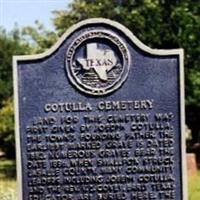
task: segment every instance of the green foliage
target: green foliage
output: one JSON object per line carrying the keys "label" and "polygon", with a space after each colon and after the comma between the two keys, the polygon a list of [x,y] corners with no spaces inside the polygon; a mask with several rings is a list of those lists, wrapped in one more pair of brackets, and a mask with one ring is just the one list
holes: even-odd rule
{"label": "green foliage", "polygon": [[193,69],[189,71],[191,72],[190,73],[188,77],[190,83],[190,87],[188,88],[189,90],[190,95],[188,95],[188,99],[187,103],[190,105],[196,106],[200,108],[200,70],[196,69],[198,70]]}
{"label": "green foliage", "polygon": [[0,179],[3,179],[7,177],[8,179],[8,177],[11,178],[15,178],[16,176],[16,164],[14,160],[0,159]]}
{"label": "green foliage", "polygon": [[13,108],[12,101],[12,97],[11,97],[13,93],[12,85],[13,87],[12,78],[12,59],[13,55],[19,55],[30,54],[31,52],[31,48],[29,44],[22,38],[21,31],[16,27],[12,32],[8,33],[7,34],[5,30],[1,28],[0,29],[0,148],[5,152],[8,157],[15,158],[14,131]]}
{"label": "green foliage", "polygon": [[200,4],[198,1],[186,0],[176,0],[172,1],[168,0],[109,0],[111,1],[103,0],[74,0],[66,10],[54,11],[54,23],[60,36],[68,28],[75,23],[84,19],[96,17],[102,17],[112,19],[121,23],[126,26],[143,42],[147,45],[153,48],[161,48],[165,49],[172,48],[184,48],[185,52],[185,65],[186,85],[187,105],[193,104],[200,106],[199,96],[200,92],[199,75],[200,59],[199,60],[200,50],[200,42],[199,38],[200,22]]}
{"label": "green foliage", "polygon": [[12,87],[12,56],[15,55],[20,55],[29,54],[30,52],[30,48],[28,44],[24,42],[21,38],[20,32],[18,28],[15,28],[10,34],[6,33],[6,31],[1,28],[0,29],[0,107],[1,109],[1,104],[3,100],[11,96],[13,92]]}
{"label": "green foliage", "polygon": [[57,38],[56,34],[52,32],[46,31],[44,27],[38,22],[36,22],[36,28],[32,27],[27,27],[22,30],[20,30],[17,26],[12,32],[8,33],[2,28],[0,28],[0,148],[5,152],[7,157],[14,158],[15,156],[14,131],[13,109],[12,100],[12,95],[13,91],[12,86],[13,85],[12,80],[12,59],[13,55],[20,55],[31,54],[40,52],[44,51],[48,48],[50,48]]}
{"label": "green foliage", "polygon": [[32,48],[32,53],[39,53],[43,52],[48,49],[57,41],[58,37],[56,33],[51,31],[46,30],[44,26],[38,21],[35,22],[35,27],[29,27],[31,26],[25,27],[23,28],[22,32],[23,38],[24,38],[31,44]]}
{"label": "green foliage", "polygon": [[13,105],[12,98],[10,98],[5,101],[2,102],[2,107],[0,110],[0,144],[1,150],[2,150],[6,153],[7,157],[14,158],[15,156],[15,148],[14,129],[14,122]]}
{"label": "green foliage", "polygon": [[[153,48],[167,49],[176,48],[183,48],[185,51],[185,65],[186,99],[187,111],[192,107],[195,110],[200,110],[200,61],[199,57],[200,53],[200,42],[199,38],[200,28],[200,5],[199,1],[185,0],[176,0],[172,1],[168,0],[109,0],[111,1],[103,0],[74,0],[67,9],[54,12],[54,23],[58,32],[60,35],[75,23],[81,20],[94,17],[102,17],[111,19],[121,23],[127,27],[143,42],[147,45]],[[200,120],[200,119],[195,112],[187,112],[186,114],[187,123],[193,130],[193,138],[200,129],[200,125],[195,122]]]}
{"label": "green foliage", "polygon": [[198,1],[186,0],[176,0],[172,1],[168,0],[83,0],[74,0],[65,10],[54,11],[54,21],[56,32],[48,31],[37,20],[34,27],[26,27],[21,30],[17,27],[10,33],[8,33],[0,27],[0,145],[6,152],[10,156],[14,155],[13,150],[14,146],[13,121],[13,113],[11,95],[12,97],[12,55],[20,55],[38,53],[42,52],[51,47],[57,39],[58,35],[62,34],[72,25],[84,19],[96,17],[102,17],[111,19],[119,22],[126,26],[143,42],[147,45],[153,48],[185,48],[185,65],[187,105],[200,108],[200,61],[199,57],[200,53],[200,42],[199,38],[200,22],[200,5]]}

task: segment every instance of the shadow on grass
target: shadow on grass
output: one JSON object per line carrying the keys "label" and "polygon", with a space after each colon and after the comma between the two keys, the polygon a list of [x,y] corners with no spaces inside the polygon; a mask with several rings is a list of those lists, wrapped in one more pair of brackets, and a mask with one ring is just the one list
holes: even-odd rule
{"label": "shadow on grass", "polygon": [[0,178],[14,178],[15,180],[16,176],[16,164],[14,160],[12,160],[0,159]]}

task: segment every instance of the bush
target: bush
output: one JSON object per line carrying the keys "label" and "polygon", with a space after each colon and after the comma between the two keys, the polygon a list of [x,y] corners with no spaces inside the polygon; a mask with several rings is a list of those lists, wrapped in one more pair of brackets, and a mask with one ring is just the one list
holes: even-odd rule
{"label": "bush", "polygon": [[12,98],[10,98],[5,101],[3,101],[2,107],[0,110],[0,146],[2,151],[5,152],[7,157],[10,158],[15,158],[15,147],[14,128],[14,118],[13,107],[13,103]]}

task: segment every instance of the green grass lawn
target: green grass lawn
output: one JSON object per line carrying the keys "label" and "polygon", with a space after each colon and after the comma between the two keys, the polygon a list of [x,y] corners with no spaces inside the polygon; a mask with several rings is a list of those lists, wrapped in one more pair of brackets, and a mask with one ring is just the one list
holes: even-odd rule
{"label": "green grass lawn", "polygon": [[200,172],[199,170],[197,175],[193,177],[189,177],[188,180],[188,191],[189,195],[188,199],[191,200],[200,200]]}
{"label": "green grass lawn", "polygon": [[[11,178],[11,174],[7,174],[9,173],[9,168],[11,171],[12,174],[13,172],[13,168],[15,168],[15,165],[13,161],[9,161],[5,160],[5,161],[0,160],[0,200],[16,200],[17,198],[16,180],[15,178]],[[197,175],[193,177],[189,177],[188,180],[188,191],[189,195],[188,200],[200,200],[200,170]],[[6,169],[7,170],[2,170],[2,168]]]}
{"label": "green grass lawn", "polygon": [[17,180],[13,179],[0,178],[0,200],[15,200],[17,199],[16,195],[17,197],[16,181]]}
{"label": "green grass lawn", "polygon": [[15,162],[10,160],[0,160],[0,200],[16,200],[17,193],[16,186],[15,169]]}
{"label": "green grass lawn", "polygon": [[15,161],[11,160],[8,160],[4,159],[6,160],[1,159],[0,162],[0,178],[15,178],[16,174],[16,168]]}

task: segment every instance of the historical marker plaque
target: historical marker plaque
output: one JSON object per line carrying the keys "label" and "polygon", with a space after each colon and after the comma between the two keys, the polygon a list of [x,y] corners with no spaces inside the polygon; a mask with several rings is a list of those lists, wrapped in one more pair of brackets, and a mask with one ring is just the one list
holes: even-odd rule
{"label": "historical marker plaque", "polygon": [[68,30],[54,47],[46,53],[34,56],[21,56],[15,57],[14,74],[15,81],[16,123],[17,134],[16,135],[17,147],[19,194],[19,199],[28,200],[153,200],[159,199],[172,200],[179,200],[186,199],[183,174],[185,173],[183,127],[184,123],[183,94],[183,50],[153,50],[144,45],[128,30],[118,23],[105,19],[91,19],[79,23]]}

